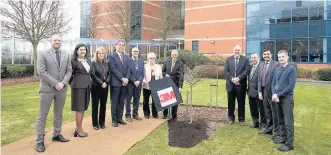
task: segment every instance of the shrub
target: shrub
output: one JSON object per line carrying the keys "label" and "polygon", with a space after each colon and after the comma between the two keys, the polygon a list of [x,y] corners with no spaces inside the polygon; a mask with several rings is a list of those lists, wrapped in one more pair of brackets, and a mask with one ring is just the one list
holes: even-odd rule
{"label": "shrub", "polygon": [[21,65],[11,65],[7,66],[7,68],[9,73],[12,77],[16,77],[20,78],[23,74],[25,69],[25,66]]}
{"label": "shrub", "polygon": [[297,71],[297,76],[298,78],[302,78],[315,79],[317,74],[317,70],[315,69],[310,69],[298,68]]}
{"label": "shrub", "polygon": [[191,68],[193,68],[198,65],[202,65],[207,64],[211,61],[207,57],[199,53],[197,53],[187,50],[181,50],[183,51],[179,51],[178,60],[182,61],[183,63]]}
{"label": "shrub", "polygon": [[168,60],[168,58],[161,57],[161,58],[157,60],[157,64],[163,65],[166,60]]}
{"label": "shrub", "polygon": [[319,80],[326,81],[331,81],[331,69],[329,68],[327,69],[319,69],[317,72],[317,76]]}
{"label": "shrub", "polygon": [[200,78],[211,78],[216,79],[217,77],[217,72],[219,75],[218,74],[219,79],[225,79],[224,71],[224,67],[223,66],[211,65],[198,65],[200,66],[196,66],[193,70],[193,72],[198,73]]}
{"label": "shrub", "polygon": [[1,67],[1,78],[5,78],[9,76],[9,73],[7,69],[7,66],[3,65]]}
{"label": "shrub", "polygon": [[[32,64],[25,64],[21,66],[24,66],[25,68],[21,76],[32,76],[34,71],[34,65]],[[16,66],[14,65],[2,65],[1,68],[1,78],[7,78],[14,77],[8,72],[8,68],[6,67],[11,66]]]}

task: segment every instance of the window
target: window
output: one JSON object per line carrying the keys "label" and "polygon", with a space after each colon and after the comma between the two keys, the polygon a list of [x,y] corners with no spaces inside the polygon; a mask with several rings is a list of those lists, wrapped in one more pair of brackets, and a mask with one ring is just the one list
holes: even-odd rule
{"label": "window", "polygon": [[248,56],[252,53],[256,52],[260,52],[261,51],[260,47],[261,49],[260,45],[260,41],[258,40],[249,40],[248,42],[247,40],[247,44],[250,45],[246,47],[247,49],[247,56]]}
{"label": "window", "polygon": [[278,54],[277,56],[278,51],[283,50],[287,50],[289,54],[291,50],[291,40],[277,40],[276,43],[276,52],[274,53],[275,57],[274,60],[278,61]]}
{"label": "window", "polygon": [[312,37],[322,37],[326,35],[326,22],[322,20],[320,21],[310,21],[309,24],[309,36]]}
{"label": "window", "polygon": [[247,17],[258,16],[260,16],[260,3],[255,3],[251,4],[247,4]]}
{"label": "window", "polygon": [[327,53],[324,54],[324,58],[323,61],[325,64],[326,62],[331,63],[331,38],[327,38]]}
{"label": "window", "polygon": [[303,38],[308,37],[308,22],[302,22],[298,23],[292,23],[292,38]]}
{"label": "window", "polygon": [[261,27],[261,39],[269,39],[270,37],[270,32],[272,32],[270,29],[270,25],[266,24],[262,24]]}
{"label": "window", "polygon": [[192,51],[194,52],[198,52],[199,41],[192,41]]}
{"label": "window", "polygon": [[295,62],[308,62],[308,40],[306,39],[293,39],[292,42],[292,61]]}
{"label": "window", "polygon": [[309,10],[309,19],[312,20],[323,20],[324,18],[324,1],[310,1]]}
{"label": "window", "polygon": [[260,23],[260,17],[248,17],[247,20],[247,25],[259,25]]}
{"label": "window", "polygon": [[302,1],[300,0],[300,5],[297,5],[298,1],[296,1],[293,3],[292,4],[292,21],[294,22],[298,22],[307,21],[308,19],[308,15],[309,1]]}
{"label": "window", "polygon": [[261,34],[260,29],[260,25],[247,25],[246,30],[247,28],[246,32],[247,30],[246,34],[247,32],[247,39],[259,39],[260,37],[260,32]]}
{"label": "window", "polygon": [[309,49],[309,62],[311,62],[318,63],[323,62],[323,39],[321,38],[317,38],[315,39],[310,39],[309,42],[310,46]]}
{"label": "window", "polygon": [[260,6],[261,10],[261,16],[267,16],[272,17],[272,16],[274,13],[274,7],[275,9],[274,5],[274,1],[270,1],[272,2],[261,2]]}
{"label": "window", "polygon": [[271,31],[274,31],[270,33],[272,39],[273,38],[283,39],[286,38],[291,38],[291,24],[289,23],[281,23],[277,24],[270,25],[271,27]]}

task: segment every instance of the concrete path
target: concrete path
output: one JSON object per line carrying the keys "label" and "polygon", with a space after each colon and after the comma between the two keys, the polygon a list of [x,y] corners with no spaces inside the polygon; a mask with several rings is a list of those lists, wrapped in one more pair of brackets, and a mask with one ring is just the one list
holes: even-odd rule
{"label": "concrete path", "polygon": [[[46,151],[43,153],[39,153],[35,151],[36,144],[35,140],[35,136],[31,136],[10,144],[6,145],[1,148],[1,155],[41,155],[39,154],[47,155],[115,155],[120,155],[125,153],[129,149],[136,143],[143,139],[150,133],[165,121],[161,117],[157,119],[152,118],[139,121],[128,122],[128,125],[121,125],[117,128],[112,127],[110,121],[109,114],[106,119],[106,129],[94,130],[91,124],[92,124],[91,117],[85,117],[83,124],[85,132],[88,132],[89,136],[85,138],[77,138],[73,137],[73,133],[75,128],[75,122],[67,123],[63,125],[62,132],[63,136],[70,139],[69,143],[52,142],[52,131],[47,133],[45,137],[45,141]],[[140,116],[143,116],[141,107],[139,110]]]}

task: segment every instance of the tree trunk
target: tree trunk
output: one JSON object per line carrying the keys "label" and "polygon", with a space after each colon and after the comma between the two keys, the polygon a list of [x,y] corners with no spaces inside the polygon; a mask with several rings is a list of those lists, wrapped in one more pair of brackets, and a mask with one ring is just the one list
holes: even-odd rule
{"label": "tree trunk", "polygon": [[190,120],[189,124],[191,124],[193,120],[193,116],[192,105],[192,87],[194,86],[190,85]]}
{"label": "tree trunk", "polygon": [[37,49],[39,42],[34,42],[33,44],[32,42],[33,50],[33,59],[34,69],[33,76],[36,77],[38,76],[37,67]]}
{"label": "tree trunk", "polygon": [[165,40],[163,44],[164,46],[164,58],[167,58],[167,51],[168,53],[167,49],[167,45]]}

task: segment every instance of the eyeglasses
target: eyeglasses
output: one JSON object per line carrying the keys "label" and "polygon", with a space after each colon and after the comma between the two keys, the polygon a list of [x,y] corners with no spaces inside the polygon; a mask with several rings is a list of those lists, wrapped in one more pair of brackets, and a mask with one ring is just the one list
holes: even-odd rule
{"label": "eyeglasses", "polygon": [[156,59],[154,58],[148,58],[151,59]]}
{"label": "eyeglasses", "polygon": [[240,51],[240,49],[235,49],[235,51]]}
{"label": "eyeglasses", "polygon": [[132,51],[135,52],[140,52],[138,51]]}

